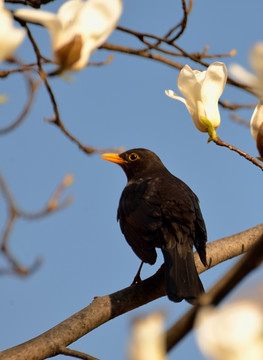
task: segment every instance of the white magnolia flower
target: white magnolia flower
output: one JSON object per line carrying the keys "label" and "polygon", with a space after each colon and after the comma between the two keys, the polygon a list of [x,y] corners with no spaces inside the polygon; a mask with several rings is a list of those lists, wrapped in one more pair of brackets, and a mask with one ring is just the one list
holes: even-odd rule
{"label": "white magnolia flower", "polygon": [[41,24],[49,30],[51,37],[53,50],[56,61],[60,64],[61,68],[71,70],[79,70],[86,66],[90,55],[94,49],[103,44],[103,43],[115,28],[122,11],[122,4],[121,0],[89,0],[85,1],[77,0],[69,0],[60,7],[57,14],[45,11],[29,9],[20,9],[15,12],[15,15],[22,20]]}
{"label": "white magnolia flower", "polygon": [[263,158],[263,100],[261,100],[256,107],[253,113],[251,118],[250,125],[251,133],[256,142],[257,146],[259,152],[261,157]]}
{"label": "white magnolia flower", "polygon": [[207,307],[200,310],[196,319],[196,333],[197,341],[201,350],[209,359],[220,360],[245,360],[249,359],[258,360],[263,360],[263,315],[262,310],[257,303],[248,300],[244,300],[228,304],[220,308]]}
{"label": "white magnolia flower", "polygon": [[227,76],[227,70],[225,64],[220,62],[216,62],[211,64],[206,71],[193,70],[187,65],[184,66],[180,72],[177,82],[177,87],[185,98],[179,96],[171,90],[166,90],[165,92],[167,96],[180,101],[185,104],[192,118],[197,129],[203,132],[207,132],[208,130],[207,124],[202,120],[207,119],[215,130],[220,124],[220,115],[218,107],[218,101],[225,87]]}
{"label": "white magnolia flower", "polygon": [[254,111],[252,115],[250,123],[251,133],[256,142],[257,141],[257,137],[258,135],[259,129],[263,122],[263,102],[259,102]]}
{"label": "white magnolia flower", "polygon": [[134,321],[132,329],[132,334],[131,339],[129,345],[129,360],[166,360],[166,352],[164,332],[164,312],[156,312],[143,317],[139,318]]}
{"label": "white magnolia flower", "polygon": [[238,64],[232,64],[229,69],[232,75],[244,84],[256,89],[259,90],[259,97],[263,99],[263,42],[259,42],[253,46],[249,55],[249,60],[254,73],[251,73]]}
{"label": "white magnolia flower", "polygon": [[11,14],[8,10],[4,8],[4,4],[3,0],[0,0],[0,62],[11,56],[23,40],[25,35],[25,30],[16,28],[13,25],[13,18]]}

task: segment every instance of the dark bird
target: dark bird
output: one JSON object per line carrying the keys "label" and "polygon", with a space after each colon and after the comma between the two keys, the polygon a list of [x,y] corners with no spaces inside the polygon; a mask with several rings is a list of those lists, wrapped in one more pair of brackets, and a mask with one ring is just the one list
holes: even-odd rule
{"label": "dark bird", "polygon": [[126,174],[128,182],[122,193],[119,204],[117,216],[122,231],[127,241],[135,253],[143,262],[153,265],[157,257],[156,248],[161,248],[164,257],[166,292],[170,300],[179,302],[184,299],[193,304],[204,290],[203,286],[196,270],[193,253],[193,245],[194,245],[204,266],[206,266],[206,245],[207,237],[205,224],[200,210],[198,198],[184,182],[170,173],[156,154],[146,149],[138,148],[118,154],[107,153],[100,156],[104,159],[119,164]]}

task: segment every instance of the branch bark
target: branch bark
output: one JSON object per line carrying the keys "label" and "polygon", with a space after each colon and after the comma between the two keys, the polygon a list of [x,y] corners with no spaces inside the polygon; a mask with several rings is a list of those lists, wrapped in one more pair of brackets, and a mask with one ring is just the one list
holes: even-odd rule
{"label": "branch bark", "polygon": [[[163,266],[153,276],[139,283],[109,295],[94,298],[93,302],[88,306],[70,317],[46,332],[24,343],[4,351],[0,353],[0,360],[40,360],[60,354],[60,349],[69,345],[99,326],[112,319],[145,304],[165,295],[164,276]],[[224,261],[245,253],[263,234],[263,224],[240,233],[214,241],[208,244],[207,249],[209,268],[210,268]],[[195,252],[195,259],[198,272],[200,273],[206,270]]]}

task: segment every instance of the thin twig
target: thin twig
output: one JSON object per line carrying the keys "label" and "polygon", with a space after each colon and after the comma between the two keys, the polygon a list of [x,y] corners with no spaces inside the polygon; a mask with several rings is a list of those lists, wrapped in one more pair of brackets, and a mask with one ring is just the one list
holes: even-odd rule
{"label": "thin twig", "polygon": [[244,119],[238,115],[236,114],[231,114],[230,118],[237,123],[238,123],[246,127],[250,127],[250,121]]}
{"label": "thin twig", "polygon": [[[189,6],[187,9],[186,1],[184,0],[182,0],[183,16],[183,17],[182,21],[171,30],[165,37],[171,42],[173,42],[177,40],[184,32],[187,26],[188,16],[190,13],[192,9],[192,0],[189,1]],[[180,27],[180,31],[176,35],[171,38],[170,37],[175,30]]]}
{"label": "thin twig", "polygon": [[[29,73],[28,74],[28,69],[29,69],[27,65],[23,65],[18,59],[13,58],[12,61],[21,66],[21,71],[23,74],[27,84],[28,88],[28,94],[29,92],[28,98],[24,107],[22,111],[15,121],[11,122],[12,123],[7,126],[2,128],[0,128],[0,135],[6,134],[7,133],[11,131],[15,128],[20,124],[22,123],[22,122],[28,114],[33,104],[35,97],[36,91],[40,84],[40,82],[34,82]],[[9,71],[7,76],[12,73]]]}
{"label": "thin twig", "polygon": [[148,52],[144,50],[140,50],[125,46],[118,45],[118,44],[105,43],[100,47],[103,49],[120,52],[123,53],[134,55],[146,58],[160,62],[180,70],[182,69],[184,65],[177,62],[171,59],[155,53],[148,53]]}
{"label": "thin twig", "polygon": [[232,57],[236,55],[236,51],[237,50],[233,49],[226,53],[206,54],[209,48],[208,44],[200,54],[200,52],[192,53],[192,55],[200,58],[201,59],[205,58],[208,59],[222,58],[227,57]]}
{"label": "thin twig", "polygon": [[41,263],[38,258],[30,267],[23,267],[10,251],[8,245],[9,240],[12,229],[15,223],[18,218],[22,218],[28,220],[33,220],[37,219],[42,218],[52,212],[60,210],[66,207],[72,202],[72,198],[68,197],[64,200],[60,202],[60,198],[67,187],[71,185],[73,179],[72,175],[66,175],[60,185],[56,189],[45,207],[39,211],[35,212],[28,212],[21,209],[17,206],[9,189],[2,175],[0,173],[0,189],[6,201],[9,215],[4,228],[2,236],[0,240],[1,250],[5,257],[8,261],[11,266],[11,269],[0,269],[0,275],[15,273],[19,275],[27,275],[31,273],[37,269]]}
{"label": "thin twig", "polygon": [[[101,148],[93,147],[86,145],[83,144],[67,130],[60,118],[61,117],[52,117],[54,118],[50,119],[45,118],[46,121],[57,126],[69,139],[73,142],[83,151],[87,154],[101,153],[106,152],[116,152],[120,153],[120,152],[124,151],[124,147],[116,148],[113,147],[109,148]],[[51,88],[50,91],[52,92]]]}
{"label": "thin twig", "polygon": [[99,359],[92,356],[88,354],[75,350],[64,347],[61,347],[60,350],[60,354],[62,354],[68,356],[74,357],[79,359],[88,360],[99,360]]}
{"label": "thin twig", "polygon": [[215,144],[219,146],[226,147],[232,151],[236,152],[237,153],[241,156],[245,158],[258,167],[262,170],[263,170],[263,164],[250,155],[245,152],[234,146],[229,144],[226,142],[222,140],[217,136],[212,139],[212,140]]}
{"label": "thin twig", "polygon": [[223,108],[227,108],[227,109],[235,111],[235,110],[240,109],[247,109],[254,108],[256,105],[256,103],[244,104],[233,103],[229,103],[229,101],[224,101],[220,100],[219,103]]}
{"label": "thin twig", "polygon": [[106,58],[107,59],[101,62],[90,62],[86,65],[89,66],[102,66],[110,64],[114,57],[114,56],[115,55],[111,54]]}

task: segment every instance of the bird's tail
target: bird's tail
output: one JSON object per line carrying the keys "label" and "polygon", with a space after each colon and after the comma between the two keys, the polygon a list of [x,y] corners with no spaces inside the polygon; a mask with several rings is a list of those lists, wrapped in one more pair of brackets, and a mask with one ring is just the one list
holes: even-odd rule
{"label": "bird's tail", "polygon": [[196,269],[192,249],[186,252],[179,251],[178,247],[181,245],[177,244],[176,248],[168,249],[162,249],[165,265],[165,278],[167,295],[169,299],[175,302],[179,302],[184,299],[190,303],[194,304],[198,298],[204,291],[203,286]]}

